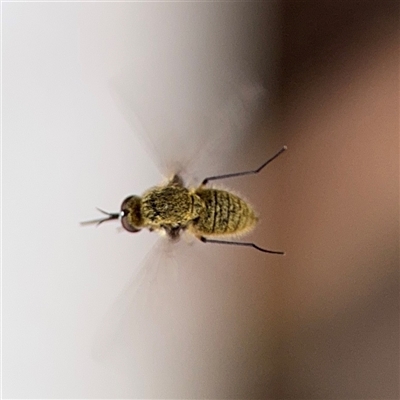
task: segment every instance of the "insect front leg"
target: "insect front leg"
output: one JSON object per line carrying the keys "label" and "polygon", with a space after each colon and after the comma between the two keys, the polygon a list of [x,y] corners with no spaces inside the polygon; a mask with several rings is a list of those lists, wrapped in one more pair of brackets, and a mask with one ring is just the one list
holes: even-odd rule
{"label": "insect front leg", "polygon": [[181,230],[184,229],[180,226],[178,226],[174,227],[169,225],[167,225],[162,226],[162,227],[168,236],[171,240],[178,240],[180,237]]}

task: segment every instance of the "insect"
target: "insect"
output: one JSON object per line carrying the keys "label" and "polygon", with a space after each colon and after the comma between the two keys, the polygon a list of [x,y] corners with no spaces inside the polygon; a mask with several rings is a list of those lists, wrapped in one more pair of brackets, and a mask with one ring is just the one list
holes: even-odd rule
{"label": "insect", "polygon": [[207,187],[208,182],[223,179],[258,173],[287,149],[284,145],[277,153],[255,170],[246,171],[208,177],[203,180],[200,186],[196,188],[187,188],[180,175],[176,174],[171,178],[167,184],[152,188],[145,192],[141,197],[134,195],[127,197],[122,203],[120,212],[112,213],[97,209],[107,217],[80,223],[84,225],[94,224],[99,225],[109,220],[119,219],[124,229],[132,233],[136,233],[145,228],[167,235],[171,240],[177,240],[183,231],[187,231],[204,243],[209,243],[252,247],[262,252],[283,255],[284,252],[265,249],[251,242],[224,240],[224,237],[240,236],[246,234],[254,228],[258,219],[254,210],[248,203],[236,195],[228,191],[220,189]]}

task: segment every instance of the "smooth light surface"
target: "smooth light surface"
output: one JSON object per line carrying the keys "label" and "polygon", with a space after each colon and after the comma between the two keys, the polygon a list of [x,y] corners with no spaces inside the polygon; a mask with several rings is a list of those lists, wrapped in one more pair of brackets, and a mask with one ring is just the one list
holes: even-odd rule
{"label": "smooth light surface", "polygon": [[[267,34],[262,40],[262,55],[256,33],[261,20],[273,28],[273,5],[151,3],[2,3],[3,76],[3,354],[3,396],[8,398],[203,397],[231,397],[239,393],[249,395],[249,382],[257,381],[269,364],[266,357],[249,369],[243,361],[249,357],[248,346],[242,340],[258,312],[247,292],[254,292],[226,255],[246,257],[256,255],[239,249],[193,246],[182,250],[183,269],[164,254],[149,261],[153,277],[162,269],[154,285],[140,286],[143,293],[133,308],[123,293],[158,237],[146,231],[136,235],[115,232],[117,224],[106,224],[100,228],[80,227],[78,222],[98,216],[94,206],[117,212],[123,199],[130,194],[140,194],[163,178],[156,167],[171,161],[181,163],[205,153],[198,176],[223,172],[224,159],[231,158],[246,131],[247,106],[258,94],[257,68],[263,70],[263,79],[274,76],[261,67],[260,60],[274,56]],[[233,162],[234,169],[256,166],[274,153],[275,148],[258,150],[256,160],[246,156]],[[170,275],[161,258],[178,273]],[[239,377],[232,387],[232,376]],[[251,385],[258,392],[262,386]]]}

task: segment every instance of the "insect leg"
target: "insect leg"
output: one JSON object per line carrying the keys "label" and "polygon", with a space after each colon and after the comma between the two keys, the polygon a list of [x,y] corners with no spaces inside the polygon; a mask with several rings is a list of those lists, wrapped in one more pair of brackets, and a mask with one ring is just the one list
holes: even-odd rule
{"label": "insect leg", "polygon": [[198,238],[204,243],[212,243],[219,244],[234,245],[252,247],[262,252],[266,252],[267,253],[284,255],[286,254],[282,251],[275,251],[262,248],[253,243],[249,242],[240,242],[228,241],[220,240],[208,239],[202,236]]}
{"label": "insect leg", "polygon": [[174,227],[166,225],[163,225],[162,228],[164,229],[168,236],[171,240],[175,240],[179,239],[181,230],[184,229],[180,226]]}
{"label": "insect leg", "polygon": [[273,156],[264,163],[258,168],[255,170],[246,171],[235,173],[221,175],[209,177],[205,178],[202,182],[202,185],[206,185],[209,181],[228,178],[235,177],[252,174],[256,174],[262,170],[262,169],[276,158],[287,149],[287,146],[285,145]]}
{"label": "insect leg", "polygon": [[168,184],[169,185],[173,186],[177,186],[184,187],[184,183],[183,180],[180,175],[176,174],[172,177],[172,178]]}

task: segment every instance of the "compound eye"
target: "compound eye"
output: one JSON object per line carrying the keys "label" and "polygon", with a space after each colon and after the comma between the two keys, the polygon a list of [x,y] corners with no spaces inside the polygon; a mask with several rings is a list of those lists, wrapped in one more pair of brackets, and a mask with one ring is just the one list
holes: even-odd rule
{"label": "compound eye", "polygon": [[123,210],[124,214],[121,219],[121,221],[123,228],[129,232],[135,233],[140,231],[140,229],[138,229],[131,225],[128,220],[128,211],[124,211]]}
{"label": "compound eye", "polygon": [[121,206],[121,221],[123,228],[129,232],[135,233],[141,230],[135,227],[135,222],[137,222],[135,217],[139,203],[138,202],[139,198],[136,196],[128,196],[123,202]]}
{"label": "compound eye", "polygon": [[126,198],[125,199],[122,203],[121,207],[121,211],[128,213],[129,211],[129,205],[132,200],[134,200],[135,196],[130,196]]}

